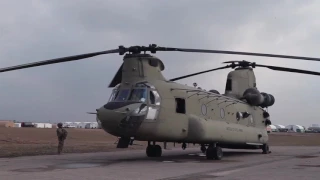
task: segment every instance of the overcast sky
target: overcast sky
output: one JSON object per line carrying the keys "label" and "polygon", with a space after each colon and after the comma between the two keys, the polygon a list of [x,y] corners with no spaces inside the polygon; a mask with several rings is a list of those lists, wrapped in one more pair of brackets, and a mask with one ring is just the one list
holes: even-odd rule
{"label": "overcast sky", "polygon": [[[320,2],[309,0],[266,0],[196,0],[163,0],[159,1],[143,0],[128,1],[114,0],[67,0],[41,1],[1,0],[0,5],[0,67],[4,67],[60,57],[117,48],[119,46],[146,45],[153,43],[162,46],[242,51],[316,57],[320,57],[319,49],[320,41]],[[78,61],[39,67],[2,73],[0,79],[0,119],[37,122],[80,121],[95,121],[95,116],[86,114],[89,111],[94,111],[108,101],[111,90],[108,85],[122,62],[122,56],[116,54],[100,56]],[[258,90],[272,94],[275,98],[275,105],[269,108],[272,124],[298,124],[308,126],[314,123],[320,123],[319,107],[320,77],[314,76],[274,71],[267,69],[255,68]],[[162,59],[166,68],[164,72],[165,77],[170,78],[222,66],[222,61],[237,60],[246,60],[268,65],[285,66],[315,71],[320,71],[320,62],[273,58],[230,55],[205,54],[174,52],[159,52],[155,55]],[[231,69],[213,72],[178,81],[190,85],[195,82],[204,89],[215,89],[223,94],[227,74]]]}

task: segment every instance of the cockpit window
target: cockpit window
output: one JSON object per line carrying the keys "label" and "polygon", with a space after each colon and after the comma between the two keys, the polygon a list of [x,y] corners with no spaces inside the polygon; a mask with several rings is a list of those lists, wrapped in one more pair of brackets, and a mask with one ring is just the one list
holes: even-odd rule
{"label": "cockpit window", "polygon": [[159,93],[155,90],[150,90],[150,103],[156,105],[160,105],[160,98]]}
{"label": "cockpit window", "polygon": [[127,98],[130,92],[130,89],[123,89],[118,92],[116,97],[114,101],[126,101]]}
{"label": "cockpit window", "polygon": [[151,104],[155,104],[155,97],[153,93],[152,92],[151,90],[150,92],[150,102]]}
{"label": "cockpit window", "polygon": [[118,90],[116,89],[115,88],[112,92],[112,93],[109,99],[109,102],[114,100],[118,93]]}
{"label": "cockpit window", "polygon": [[133,89],[129,98],[130,101],[135,101],[146,102],[147,96],[147,89]]}
{"label": "cockpit window", "polygon": [[145,83],[136,83],[135,86],[136,87],[144,88],[147,87]]}

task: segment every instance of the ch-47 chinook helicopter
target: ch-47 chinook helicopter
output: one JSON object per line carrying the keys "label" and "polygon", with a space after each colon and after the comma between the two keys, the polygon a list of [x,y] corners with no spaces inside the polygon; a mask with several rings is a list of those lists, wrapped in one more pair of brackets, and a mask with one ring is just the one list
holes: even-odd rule
{"label": "ch-47 chinook helicopter", "polygon": [[[123,62],[109,86],[114,88],[108,102],[96,111],[97,120],[105,131],[112,135],[120,137],[117,148],[127,148],[131,137],[140,141],[149,141],[146,150],[147,157],[158,157],[162,155],[162,148],[156,142],[170,142],[182,143],[182,147],[186,148],[186,143],[200,144],[202,152],[206,153],[207,159],[221,159],[223,155],[222,148],[241,149],[261,149],[264,154],[270,153],[268,143],[267,125],[271,124],[270,116],[266,109],[275,103],[275,99],[271,94],[260,92],[257,87],[253,67],[264,67],[274,70],[316,75],[320,75],[320,73],[309,71],[289,68],[255,64],[245,61],[228,61],[226,66],[183,76],[168,80],[163,75],[164,63],[158,58],[145,52],[149,51],[154,54],[158,51],[173,51],[246,55],[272,57],[319,61],[319,58],[304,57],[268,54],[243,52],[163,47],[152,44],[148,46],[133,46],[128,48],[121,46],[117,49],[78,55],[9,67],[0,69],[3,72],[82,59],[104,54],[118,53],[124,55]],[[223,95],[214,89],[209,91],[173,82],[181,79],[225,68],[235,69],[227,75],[225,91]]]}

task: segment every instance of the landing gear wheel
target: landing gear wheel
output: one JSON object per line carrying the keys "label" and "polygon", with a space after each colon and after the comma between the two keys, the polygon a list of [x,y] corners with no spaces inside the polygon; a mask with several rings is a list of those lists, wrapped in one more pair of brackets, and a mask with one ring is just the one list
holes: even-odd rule
{"label": "landing gear wheel", "polygon": [[202,153],[206,153],[206,148],[203,144],[203,147],[202,145],[200,149]]}
{"label": "landing gear wheel", "polygon": [[161,157],[162,153],[162,149],[160,145],[155,145],[154,148],[155,153],[155,157]]}
{"label": "landing gear wheel", "polygon": [[146,152],[147,156],[150,157],[154,157],[155,155],[155,153],[154,148],[155,150],[154,146],[150,145],[148,147],[147,145]]}
{"label": "landing gear wheel", "polygon": [[161,157],[162,153],[162,149],[160,145],[149,145],[148,147],[147,145],[146,152],[147,156],[150,157]]}
{"label": "landing gear wheel", "polygon": [[262,151],[263,154],[268,154],[272,152],[270,151],[269,148],[268,144],[263,144],[262,149],[263,153]]}
{"label": "landing gear wheel", "polygon": [[218,147],[208,147],[206,151],[206,155],[207,159],[213,160],[211,159],[221,160],[223,156],[223,152],[221,148],[222,147],[216,146]]}

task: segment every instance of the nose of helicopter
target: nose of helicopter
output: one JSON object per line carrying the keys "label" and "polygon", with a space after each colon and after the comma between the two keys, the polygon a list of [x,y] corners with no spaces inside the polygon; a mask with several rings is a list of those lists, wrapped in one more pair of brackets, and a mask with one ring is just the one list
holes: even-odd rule
{"label": "nose of helicopter", "polygon": [[145,118],[147,108],[146,104],[139,102],[110,102],[103,106],[98,109],[97,117],[99,120],[103,129],[107,132],[115,136],[122,137],[129,137],[134,136],[134,134],[138,129],[140,125]]}

